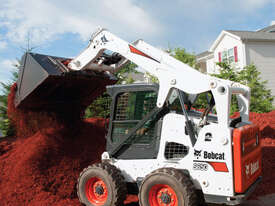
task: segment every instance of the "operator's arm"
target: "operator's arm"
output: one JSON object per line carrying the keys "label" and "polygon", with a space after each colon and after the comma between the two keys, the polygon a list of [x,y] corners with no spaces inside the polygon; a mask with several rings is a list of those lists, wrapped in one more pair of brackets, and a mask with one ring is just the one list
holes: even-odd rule
{"label": "operator's arm", "polygon": [[215,101],[212,92],[211,94],[211,98],[209,104],[209,105],[204,111],[201,116],[201,120],[199,124],[201,127],[202,127],[207,124],[207,117],[208,115],[215,105]]}
{"label": "operator's arm", "polygon": [[158,121],[167,114],[168,114],[170,110],[169,109],[167,106],[164,106],[154,117],[146,122],[143,127],[138,130],[137,130],[136,134],[139,135],[143,135],[152,128],[153,128]]}

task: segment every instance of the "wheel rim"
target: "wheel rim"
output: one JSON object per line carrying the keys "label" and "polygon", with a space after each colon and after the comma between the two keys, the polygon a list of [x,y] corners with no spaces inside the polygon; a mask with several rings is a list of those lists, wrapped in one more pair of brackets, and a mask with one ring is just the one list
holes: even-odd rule
{"label": "wheel rim", "polygon": [[88,200],[91,204],[99,206],[104,205],[107,200],[108,196],[108,190],[106,185],[103,180],[97,177],[92,177],[86,182],[85,189],[86,196]]}
{"label": "wheel rim", "polygon": [[149,194],[149,200],[150,206],[178,206],[178,199],[176,194],[174,190],[168,185],[162,184],[157,184],[159,185],[155,185],[150,189]]}

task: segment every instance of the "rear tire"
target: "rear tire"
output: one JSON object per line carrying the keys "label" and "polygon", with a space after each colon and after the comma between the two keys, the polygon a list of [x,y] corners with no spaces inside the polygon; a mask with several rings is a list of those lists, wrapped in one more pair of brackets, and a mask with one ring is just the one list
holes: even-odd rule
{"label": "rear tire", "polygon": [[98,163],[100,164],[95,164],[83,170],[79,177],[77,187],[77,191],[78,197],[80,202],[87,206],[119,206],[123,205],[123,201],[125,200],[127,192],[126,185],[123,177],[118,169],[114,166],[107,163]]}
{"label": "rear tire", "polygon": [[162,206],[166,205],[173,206],[199,206],[199,201],[196,190],[192,182],[188,176],[182,172],[176,169],[172,168],[163,168],[156,170],[147,176],[146,176],[141,185],[140,190],[139,196],[140,206]]}

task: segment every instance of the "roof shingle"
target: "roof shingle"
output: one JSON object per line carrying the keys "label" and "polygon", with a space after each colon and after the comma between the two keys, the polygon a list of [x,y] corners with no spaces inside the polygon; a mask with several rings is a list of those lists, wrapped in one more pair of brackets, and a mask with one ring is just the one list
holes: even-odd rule
{"label": "roof shingle", "polygon": [[271,41],[275,40],[275,33],[271,32],[257,31],[242,31],[230,30],[226,30],[226,32],[228,32],[239,37],[243,40],[256,40]]}

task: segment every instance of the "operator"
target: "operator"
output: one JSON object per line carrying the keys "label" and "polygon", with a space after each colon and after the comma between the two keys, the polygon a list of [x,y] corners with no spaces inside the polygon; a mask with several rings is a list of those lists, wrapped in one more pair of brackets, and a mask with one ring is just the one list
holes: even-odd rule
{"label": "operator", "polygon": [[203,126],[208,124],[207,121],[207,119],[208,115],[215,105],[215,102],[214,97],[212,93],[213,92],[210,92],[211,98],[208,106],[201,115],[201,120],[199,124],[200,127],[204,127]]}
{"label": "operator", "polygon": [[143,135],[148,131],[153,128],[158,121],[163,117],[170,112],[170,110],[167,104],[166,105],[162,107],[162,108],[158,113],[153,116],[153,118],[149,120],[144,124],[142,128],[138,129],[136,132],[137,135],[141,136]]}

